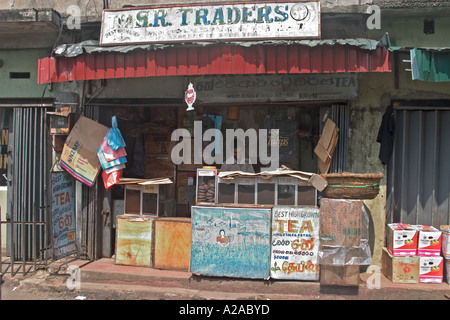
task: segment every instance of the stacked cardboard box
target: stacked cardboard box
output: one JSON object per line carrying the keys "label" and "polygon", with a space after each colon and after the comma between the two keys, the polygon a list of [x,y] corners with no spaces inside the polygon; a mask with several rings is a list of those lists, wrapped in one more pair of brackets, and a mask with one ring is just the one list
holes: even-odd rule
{"label": "stacked cardboard box", "polygon": [[331,285],[357,286],[359,281],[360,264],[366,264],[370,257],[370,250],[367,244],[368,227],[366,214],[364,204],[362,200],[355,200],[323,198],[321,202],[320,243],[319,255],[320,259],[320,284]]}
{"label": "stacked cardboard box", "polygon": [[443,274],[444,260],[441,254],[441,246],[442,232],[432,226],[401,224],[403,223],[394,223],[388,225],[387,232],[387,248],[384,250],[382,258],[383,271],[387,278],[396,283],[442,283],[443,279]]}

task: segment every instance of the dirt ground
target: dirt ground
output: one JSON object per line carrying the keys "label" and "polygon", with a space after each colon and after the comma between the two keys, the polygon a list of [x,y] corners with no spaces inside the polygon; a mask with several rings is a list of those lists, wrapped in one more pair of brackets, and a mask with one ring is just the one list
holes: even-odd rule
{"label": "dirt ground", "polygon": [[136,286],[112,285],[101,285],[84,284],[84,288],[70,290],[65,283],[68,277],[63,276],[46,276],[42,275],[42,283],[39,283],[39,276],[30,278],[16,278],[4,277],[1,287],[1,300],[173,300],[186,300],[195,299],[190,292],[178,292],[177,288],[162,290],[139,290],[140,288]]}

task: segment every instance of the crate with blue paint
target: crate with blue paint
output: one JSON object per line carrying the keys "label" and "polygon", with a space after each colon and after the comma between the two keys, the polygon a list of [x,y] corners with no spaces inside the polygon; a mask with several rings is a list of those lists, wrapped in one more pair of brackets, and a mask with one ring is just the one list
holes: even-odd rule
{"label": "crate with blue paint", "polygon": [[263,208],[255,206],[235,207],[213,206],[193,206],[192,210],[191,225],[191,249],[190,272],[200,275],[226,277],[264,279],[269,279],[271,224],[271,207]]}

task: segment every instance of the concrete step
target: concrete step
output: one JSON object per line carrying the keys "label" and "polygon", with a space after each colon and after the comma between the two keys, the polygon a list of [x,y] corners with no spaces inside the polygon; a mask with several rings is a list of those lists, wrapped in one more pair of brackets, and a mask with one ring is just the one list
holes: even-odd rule
{"label": "concrete step", "polygon": [[212,295],[213,292],[237,296],[250,296],[271,299],[320,299],[378,299],[385,300],[408,299],[412,297],[423,299],[441,299],[445,300],[450,298],[450,287],[447,283],[437,284],[394,284],[381,274],[377,274],[378,278],[371,278],[372,274],[364,273],[360,274],[360,283],[358,287],[332,286],[322,286],[320,282],[304,281],[249,279],[241,279],[221,277],[213,277],[199,276],[186,271],[166,270],[161,270],[150,268],[118,265],[114,264],[114,259],[100,259],[81,267],[81,283],[91,286],[96,284],[133,286],[142,290],[149,288],[162,288],[173,290],[177,289],[191,290],[190,292],[203,292]]}

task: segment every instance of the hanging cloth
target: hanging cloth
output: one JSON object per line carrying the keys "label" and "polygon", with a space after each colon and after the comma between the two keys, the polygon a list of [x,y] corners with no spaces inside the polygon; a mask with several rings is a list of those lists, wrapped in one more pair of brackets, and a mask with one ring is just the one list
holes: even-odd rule
{"label": "hanging cloth", "polygon": [[378,133],[377,138],[377,142],[380,143],[379,159],[381,160],[382,164],[387,164],[392,153],[393,149],[396,125],[395,120],[395,115],[393,106],[388,106],[385,111],[384,115],[383,115],[381,124]]}

